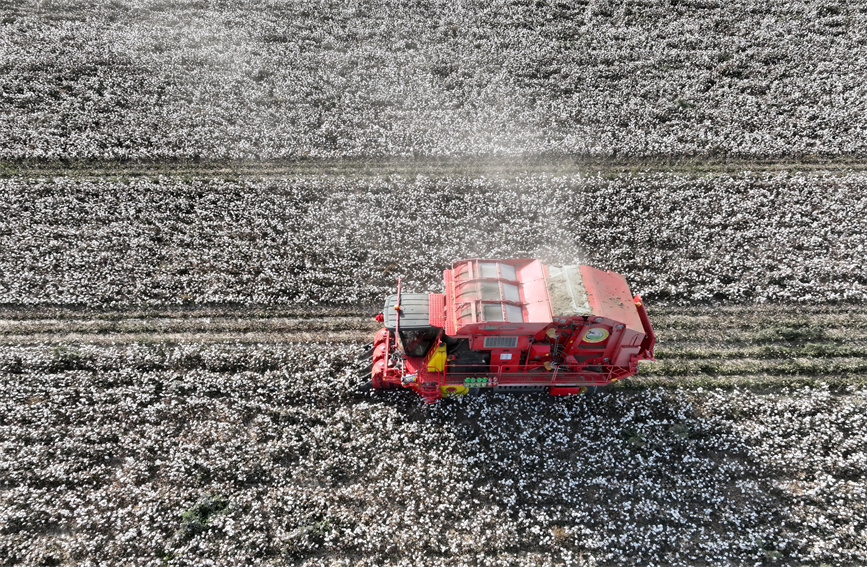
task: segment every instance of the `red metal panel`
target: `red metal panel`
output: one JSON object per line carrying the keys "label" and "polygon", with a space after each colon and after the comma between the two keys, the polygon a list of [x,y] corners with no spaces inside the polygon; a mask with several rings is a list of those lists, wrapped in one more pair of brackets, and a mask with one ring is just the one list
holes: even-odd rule
{"label": "red metal panel", "polygon": [[577,386],[573,387],[552,387],[548,390],[550,394],[556,396],[563,396],[576,395],[583,394],[586,390],[586,386]]}
{"label": "red metal panel", "polygon": [[455,311],[454,282],[451,269],[446,269],[443,273],[444,278],[446,307],[445,316],[446,320],[445,325],[445,331],[447,335],[453,336],[457,335]]}
{"label": "red metal panel", "polygon": [[520,365],[521,349],[499,349],[491,352],[491,368],[503,372],[517,371],[517,369],[523,369],[523,365]]}
{"label": "red metal panel", "polygon": [[[551,322],[551,306],[547,286],[546,272],[542,263],[534,259],[470,259],[454,262],[452,269],[444,272],[446,303],[446,333],[450,335],[465,335],[473,332],[468,327],[486,323],[485,330],[494,331],[499,327],[515,329],[514,323],[532,323],[534,333],[539,323],[547,324]],[[499,305],[508,312],[508,305],[521,306],[521,321],[484,321],[484,305]],[[518,286],[520,301],[515,302],[498,293],[496,298],[482,298],[478,290],[480,285],[489,285],[485,281]],[[485,274],[484,264],[501,264],[494,272]],[[505,272],[511,272],[514,267],[514,278]]]}
{"label": "red metal panel", "polygon": [[429,322],[431,326],[443,328],[445,324],[445,294],[429,294]]}
{"label": "red metal panel", "polygon": [[592,312],[595,316],[608,318],[623,324],[628,328],[645,334],[642,322],[625,279],[622,275],[612,272],[607,272],[581,264],[580,269]]}
{"label": "red metal panel", "polygon": [[543,323],[550,323],[552,319],[552,312],[550,299],[547,287],[547,279],[543,264],[537,260],[533,260],[518,268],[518,277],[520,281],[523,294],[523,300],[527,318],[526,322]]}

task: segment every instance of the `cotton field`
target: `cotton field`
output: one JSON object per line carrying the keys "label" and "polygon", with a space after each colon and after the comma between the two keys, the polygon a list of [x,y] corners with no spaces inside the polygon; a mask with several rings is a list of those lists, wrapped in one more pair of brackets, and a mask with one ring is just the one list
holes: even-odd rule
{"label": "cotton field", "polygon": [[323,344],[57,346],[0,347],[0,429],[1,433],[0,554],[11,564],[74,564],[199,565],[207,562],[284,565],[528,565],[862,564],[867,560],[865,470],[867,389],[851,386],[833,390],[822,384],[763,394],[747,391],[654,389],[618,390],[583,399],[496,395],[423,407],[415,398],[398,396],[350,397],[354,347]]}
{"label": "cotton field", "polygon": [[317,305],[378,304],[402,273],[407,290],[439,291],[443,269],[456,259],[478,257],[538,257],[552,263],[581,261],[625,274],[635,292],[657,302],[717,301],[780,302],[863,301],[867,295],[863,258],[867,245],[867,177],[862,173],[745,173],[734,175],[647,174],[493,177],[311,176],[223,179],[163,177],[33,179],[16,176],[0,179],[0,303],[28,305],[52,304],[96,306],[203,304]]}
{"label": "cotton field", "polygon": [[[668,0],[310,1],[306,0],[0,0],[0,565],[140,566],[258,565],[311,567],[696,566],[862,567],[867,564],[867,373],[867,6],[836,1]],[[405,292],[440,292],[443,270],[461,258],[537,258],[550,265],[582,263],[623,274],[644,301],[657,336],[656,361],[592,396],[480,395],[425,404],[415,396],[356,389],[371,374],[361,353],[379,325],[372,318],[401,276]]]}
{"label": "cotton field", "polygon": [[840,2],[717,0],[616,2],[609,0],[566,2],[544,0],[323,2],[299,1],[26,0],[0,3],[0,160],[68,160],[263,159],[340,157],[558,154],[612,157],[728,156],[733,157],[847,157],[867,152],[866,11],[859,3]]}

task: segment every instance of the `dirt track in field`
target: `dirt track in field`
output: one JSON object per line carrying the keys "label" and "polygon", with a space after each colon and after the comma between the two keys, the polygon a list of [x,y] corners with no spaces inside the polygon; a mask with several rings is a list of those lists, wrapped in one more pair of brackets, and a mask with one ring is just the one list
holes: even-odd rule
{"label": "dirt track in field", "polygon": [[[726,306],[722,307],[661,307],[651,309],[650,315],[658,335],[657,363],[643,365],[640,376],[626,382],[626,386],[656,385],[757,386],[799,383],[820,379],[843,384],[863,382],[867,371],[867,309],[855,306]],[[307,312],[290,309],[260,309],[237,307],[216,307],[99,312],[57,308],[0,309],[0,344],[13,345],[55,344],[199,343],[351,343],[367,343],[378,326],[371,316],[377,308],[320,308]]]}
{"label": "dirt track in field", "polygon": [[598,158],[565,156],[489,157],[473,158],[387,158],[307,159],[255,162],[251,161],[177,162],[120,162],[116,161],[80,162],[0,162],[0,177],[21,176],[33,177],[54,176],[94,177],[119,176],[201,176],[226,177],[247,176],[280,178],[295,175],[366,176],[399,175],[512,177],[525,174],[568,175],[597,172],[603,175],[631,172],[658,172],[703,174],[720,173],[799,171],[853,172],[867,170],[867,161],[859,158],[821,158],[808,156],[797,159],[740,159],[728,157],[620,158]]}
{"label": "dirt track in field", "polygon": [[92,343],[101,344],[139,342],[290,342],[364,342],[373,331],[373,327],[361,318],[342,316],[305,318],[291,317],[275,317],[251,319],[240,316],[202,316],[180,317],[163,316],[159,317],[124,317],[110,320],[81,318],[67,319],[37,318],[20,320],[0,319],[0,341],[6,344],[63,343]]}

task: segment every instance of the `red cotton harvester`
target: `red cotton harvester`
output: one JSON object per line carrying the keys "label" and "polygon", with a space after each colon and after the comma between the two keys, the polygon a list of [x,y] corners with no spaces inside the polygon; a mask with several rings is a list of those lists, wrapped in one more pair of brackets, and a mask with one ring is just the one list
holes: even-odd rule
{"label": "red cotton harvester", "polygon": [[633,296],[623,276],[584,265],[547,266],[534,259],[474,259],[458,261],[444,272],[445,294],[404,293],[398,280],[397,293],[387,297],[383,311],[376,319],[385,325],[376,334],[371,351],[370,384],[375,389],[409,388],[431,403],[445,397],[478,394],[482,388],[500,392],[546,391],[553,395],[575,395],[635,374],[640,360],[653,360],[655,336],[640,296]]}

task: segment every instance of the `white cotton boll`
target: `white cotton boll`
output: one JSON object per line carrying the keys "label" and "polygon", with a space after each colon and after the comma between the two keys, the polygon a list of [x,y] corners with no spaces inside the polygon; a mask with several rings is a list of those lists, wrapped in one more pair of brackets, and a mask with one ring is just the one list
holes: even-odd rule
{"label": "white cotton boll", "polygon": [[[863,182],[859,173],[833,178],[805,174],[795,179],[784,174],[690,179],[679,175],[622,175],[614,181],[592,177],[547,178],[543,176],[508,181],[475,179],[478,190],[467,190],[466,180],[372,179],[359,188],[334,178],[226,181],[211,179],[138,179],[131,182],[6,179],[0,183],[5,218],[19,228],[3,237],[8,253],[0,259],[3,277],[0,299],[8,303],[31,304],[49,302],[112,306],[133,304],[234,303],[249,305],[320,305],[377,302],[394,287],[393,278],[402,272],[407,289],[439,291],[442,268],[457,258],[485,256],[543,256],[564,262],[582,261],[626,274],[634,290],[653,302],[732,301],[776,301],[788,297],[802,302],[834,300],[843,288],[850,299],[866,294],[852,250],[839,250],[836,257],[853,259],[847,263],[829,257],[826,249],[812,245],[809,236],[814,206],[842,205],[822,231],[847,231],[864,224],[866,201],[849,188]],[[770,216],[762,226],[780,226],[759,235],[745,234],[737,215],[750,205]],[[773,184],[780,198],[796,204],[783,208],[771,208],[760,192],[752,204],[740,192],[763,182]],[[394,213],[394,230],[380,230],[380,210]],[[675,216],[658,203],[679,203],[697,201]],[[543,216],[535,212],[553,203],[571,203]],[[720,196],[706,202],[697,200],[711,186]],[[610,190],[624,196],[613,205],[602,196]],[[704,242],[714,242],[716,253],[696,252]],[[58,199],[37,197],[43,190],[66,196]],[[577,221],[585,218],[599,219],[596,229]],[[795,252],[790,243],[801,238],[804,250]],[[421,209],[414,204],[426,200],[438,205]],[[440,225],[443,214],[451,219],[447,228]],[[477,215],[479,210],[488,210],[481,225]],[[840,187],[829,197],[828,184]],[[826,240],[836,242],[843,232]]]}
{"label": "white cotton boll", "polygon": [[[398,157],[449,158],[482,164],[463,175],[330,175],[173,175],[28,177],[5,171],[0,185],[0,304],[24,306],[72,305],[93,310],[239,305],[258,310],[379,304],[399,274],[414,291],[439,291],[443,268],[458,257],[531,256],[557,262],[581,261],[620,272],[654,305],[705,302],[864,302],[863,268],[867,212],[864,173],[515,173],[539,155],[627,159],[684,156],[766,160],[864,155],[863,77],[858,73],[858,19],[848,7],[730,3],[645,11],[653,35],[620,3],[497,2],[471,7],[386,2],[367,7],[308,3],[193,3],[156,10],[152,1],[126,0],[110,3],[41,2],[10,8],[0,24],[1,162],[117,161],[120,172],[140,161],[216,162],[321,159],[348,167]],[[496,396],[428,410],[397,396],[351,401],[345,393],[354,346],[335,343],[196,343],[180,340],[171,344],[78,345],[65,351],[46,344],[0,347],[2,442],[4,554],[18,562],[358,565],[632,565],[810,563],[865,564],[865,399],[863,388],[842,392],[824,385],[759,395],[752,389],[624,390],[583,401]],[[791,355],[772,364],[777,372],[816,372]],[[708,22],[738,21],[738,37]],[[854,355],[839,368],[860,371]]]}
{"label": "white cotton boll", "polygon": [[[156,11],[136,2],[98,8],[24,8],[6,25],[4,51],[19,71],[4,76],[11,103],[3,128],[2,159],[196,159],[373,158],[393,156],[475,156],[578,155],[601,157],[716,156],[751,158],[858,155],[864,153],[864,125],[860,110],[863,82],[846,57],[858,51],[857,34],[843,33],[854,24],[846,15],[809,16],[813,26],[806,35],[793,32],[774,4],[757,11],[741,1],[721,6],[688,7],[657,21],[654,35],[641,34],[627,12],[603,2],[599,10],[577,6],[514,6],[497,2],[474,11],[390,5],[387,21],[374,12],[334,11],[328,6],[274,7],[264,11],[240,2],[189,8],[180,22],[174,10]],[[728,34],[709,24],[717,17],[737,18],[750,42],[750,53],[739,53]],[[841,48],[815,55],[831,35]],[[595,45],[606,44],[604,65],[588,64],[599,57]],[[503,17],[523,24],[503,30],[497,24]],[[570,41],[547,41],[561,36],[568,22]],[[633,77],[642,76],[644,88],[636,90]],[[64,75],[57,69],[83,69],[80,73]],[[792,9],[812,13],[813,7],[798,5]]]}

